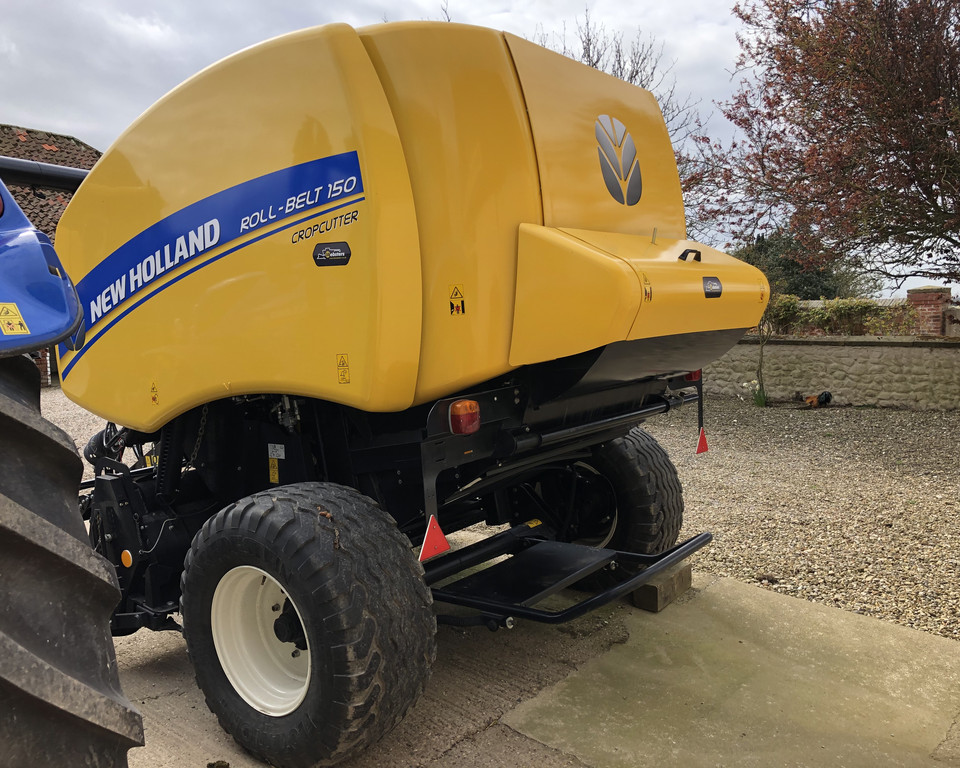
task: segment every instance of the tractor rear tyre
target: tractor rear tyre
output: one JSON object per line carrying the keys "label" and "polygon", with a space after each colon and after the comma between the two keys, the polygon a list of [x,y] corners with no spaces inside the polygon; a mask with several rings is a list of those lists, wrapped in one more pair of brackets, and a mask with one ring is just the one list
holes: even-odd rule
{"label": "tractor rear tyre", "polygon": [[0,358],[0,573],[3,577],[0,623],[0,764],[15,766],[96,766],[100,768],[126,767],[128,748],[144,744],[141,717],[121,692],[114,647],[109,629],[110,615],[120,597],[114,568],[91,549],[76,502],[83,465],[69,436],[40,416],[39,377],[36,365],[26,357]]}
{"label": "tractor rear tyre", "polygon": [[196,536],[184,564],[181,605],[185,638],[199,687],[225,730],[254,755],[281,768],[334,765],[373,743],[394,727],[421,694],[435,657],[436,621],[420,564],[394,522],[374,501],[349,488],[325,483],[302,483],[270,489],[240,500],[211,518]]}

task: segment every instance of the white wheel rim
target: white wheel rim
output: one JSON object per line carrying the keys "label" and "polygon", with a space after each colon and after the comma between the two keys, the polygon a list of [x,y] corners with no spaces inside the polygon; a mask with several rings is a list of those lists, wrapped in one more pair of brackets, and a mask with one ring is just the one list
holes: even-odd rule
{"label": "white wheel rim", "polygon": [[285,601],[289,600],[302,626],[302,617],[297,607],[274,578],[261,569],[250,566],[239,566],[227,572],[216,587],[211,606],[211,627],[214,644],[224,673],[238,694],[253,708],[266,715],[278,717],[291,713],[302,703],[308,691],[311,667],[309,641],[305,651],[299,651],[293,642],[282,642],[274,633],[274,623],[279,616]]}

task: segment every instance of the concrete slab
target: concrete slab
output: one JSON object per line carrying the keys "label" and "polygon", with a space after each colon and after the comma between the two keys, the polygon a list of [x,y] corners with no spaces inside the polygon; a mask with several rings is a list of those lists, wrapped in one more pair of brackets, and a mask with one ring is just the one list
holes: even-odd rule
{"label": "concrete slab", "polygon": [[[485,629],[441,627],[438,636],[438,658],[424,697],[394,731],[353,760],[343,764],[345,768],[400,768],[416,766],[427,768],[497,768],[504,766],[538,768],[583,768],[579,761],[496,723],[503,714],[628,638],[623,619],[637,611],[623,602],[606,607],[575,622],[557,627],[524,622],[515,630],[492,634]],[[142,632],[115,641],[123,691],[143,713],[146,745],[129,752],[129,768],[165,768],[202,767],[220,760],[235,768],[261,768],[264,764],[252,758],[227,735],[207,708],[195,683],[183,640],[178,634]]]}
{"label": "concrete slab", "polygon": [[910,766],[960,766],[960,646],[954,641],[770,592],[725,578],[708,582],[696,578],[692,595],[657,615],[634,613],[624,617],[630,638],[506,714],[500,722],[593,768],[639,768],[643,766]]}
{"label": "concrete slab", "polygon": [[[437,665],[424,697],[398,728],[343,768],[420,766],[424,768],[581,768],[697,766],[899,766],[960,767],[960,643],[774,593],[727,579],[706,579],[695,573],[693,589],[658,615],[619,603],[561,627],[522,622],[513,632],[441,627]],[[234,768],[261,767],[221,730],[195,685],[181,636],[176,634],[142,632],[116,641],[122,685],[144,716],[146,747],[129,752],[130,768],[201,766],[221,760]]]}
{"label": "concrete slab", "polygon": [[545,746],[502,725],[495,724],[455,745],[437,761],[429,763],[429,768],[503,768],[507,765],[511,768],[590,768],[576,758]]}

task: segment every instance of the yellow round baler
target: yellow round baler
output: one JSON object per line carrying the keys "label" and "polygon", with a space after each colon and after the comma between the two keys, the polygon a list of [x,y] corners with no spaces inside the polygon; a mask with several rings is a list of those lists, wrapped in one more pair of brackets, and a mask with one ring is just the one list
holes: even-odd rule
{"label": "yellow round baler", "polygon": [[[240,744],[276,766],[330,765],[355,753],[390,730],[421,693],[434,657],[436,621],[509,628],[517,618],[560,623],[633,591],[711,540],[707,533],[676,545],[684,508],[676,469],[640,423],[651,416],[699,399],[699,370],[735,344],[763,313],[769,288],[761,272],[687,236],[674,149],[652,94],[507,33],[446,23],[400,23],[359,29],[337,24],[280,37],[231,56],[186,81],[143,114],[103,156],[79,189],[60,222],[56,245],[84,308],[84,327],[58,352],[62,387],[70,398],[111,422],[84,451],[97,473],[82,501],[93,546],[115,566],[123,597],[111,620],[114,634],[181,627],[207,703]],[[451,553],[444,534],[480,523],[503,528]]]}

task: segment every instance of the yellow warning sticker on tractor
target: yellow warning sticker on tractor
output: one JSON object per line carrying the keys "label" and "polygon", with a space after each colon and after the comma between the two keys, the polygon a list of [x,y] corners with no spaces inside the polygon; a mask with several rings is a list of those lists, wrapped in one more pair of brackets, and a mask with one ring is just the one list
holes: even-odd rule
{"label": "yellow warning sticker on tractor", "polygon": [[28,335],[30,331],[23,319],[17,306],[15,303],[0,303],[0,331],[5,335]]}
{"label": "yellow warning sticker on tractor", "polygon": [[279,484],[279,463],[277,458],[270,457],[268,458],[269,474],[269,482],[275,484]]}
{"label": "yellow warning sticker on tractor", "polygon": [[337,357],[338,383],[343,384],[350,384],[350,377],[349,362],[347,354],[338,354]]}

